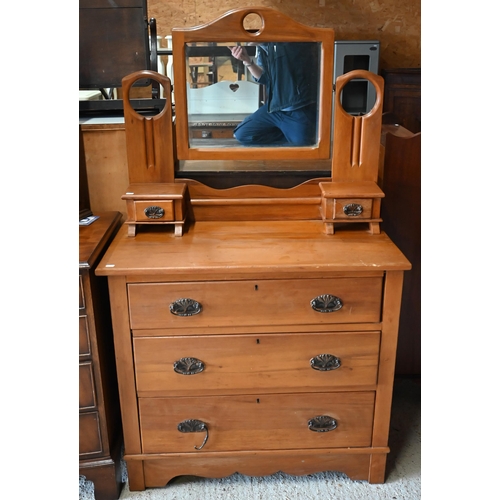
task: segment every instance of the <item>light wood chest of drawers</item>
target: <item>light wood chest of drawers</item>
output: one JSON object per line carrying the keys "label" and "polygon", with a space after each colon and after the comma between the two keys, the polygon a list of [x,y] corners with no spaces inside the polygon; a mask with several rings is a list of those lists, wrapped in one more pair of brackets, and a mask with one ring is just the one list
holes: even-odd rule
{"label": "light wood chest of drawers", "polygon": [[220,477],[237,472],[249,475],[265,475],[280,471],[293,474],[305,474],[328,470],[343,471],[353,479],[365,479],[373,483],[384,482],[403,273],[411,265],[385,234],[370,235],[362,231],[348,231],[331,236],[324,233],[321,221],[233,222],[208,222],[195,222],[181,239],[171,231],[148,230],[130,239],[123,228],[98,266],[97,274],[108,276],[129,482],[131,490],[162,486],[178,474]]}

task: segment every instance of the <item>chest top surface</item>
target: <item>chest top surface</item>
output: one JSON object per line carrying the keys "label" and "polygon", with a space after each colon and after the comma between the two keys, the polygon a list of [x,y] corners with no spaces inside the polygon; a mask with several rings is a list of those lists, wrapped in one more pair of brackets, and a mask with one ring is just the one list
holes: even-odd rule
{"label": "chest top surface", "polygon": [[176,238],[172,231],[152,228],[139,232],[135,238],[127,237],[126,229],[122,228],[95,271],[99,275],[115,276],[126,275],[150,275],[175,277],[191,275],[191,279],[203,279],[212,276],[227,280],[233,277],[279,275],[285,273],[304,273],[320,275],[341,272],[369,272],[410,269],[410,263],[384,232],[379,235],[370,235],[363,231],[348,230],[333,237],[324,234],[322,221],[234,221],[220,222],[199,221],[192,223],[183,238]]}
{"label": "chest top surface", "polygon": [[93,266],[104,246],[118,225],[122,214],[113,211],[95,214],[99,216],[90,226],[79,226],[79,265],[80,269],[87,269]]}

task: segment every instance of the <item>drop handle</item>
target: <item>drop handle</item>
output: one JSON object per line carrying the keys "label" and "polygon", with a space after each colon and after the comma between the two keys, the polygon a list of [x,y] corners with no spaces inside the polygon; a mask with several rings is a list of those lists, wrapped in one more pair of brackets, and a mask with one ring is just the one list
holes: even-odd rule
{"label": "drop handle", "polygon": [[181,298],[176,300],[169,305],[169,309],[171,313],[176,316],[187,317],[195,315],[201,313],[203,308],[201,303],[193,299],[189,298]]}
{"label": "drop handle", "polygon": [[331,371],[340,368],[341,364],[341,359],[331,354],[324,353],[326,354],[320,354],[310,359],[310,365],[312,369],[320,371]]}
{"label": "drop handle", "polygon": [[174,371],[182,375],[192,375],[200,373],[204,371],[205,367],[204,362],[196,358],[192,357],[184,357],[174,362],[173,367]]}
{"label": "drop handle", "polygon": [[350,203],[348,204],[343,206],[343,213],[349,217],[355,217],[360,216],[363,212],[363,206],[360,204],[354,203]]}
{"label": "drop handle", "polygon": [[310,304],[313,310],[322,313],[330,313],[335,312],[339,310],[343,307],[343,303],[341,299],[335,295],[329,294],[324,294],[318,296],[311,300]]}
{"label": "drop handle", "polygon": [[337,429],[337,421],[333,417],[326,415],[320,415],[313,418],[308,421],[308,426],[309,430],[316,432],[328,432]]}
{"label": "drop handle", "polygon": [[150,206],[146,208],[145,207],[144,212],[146,216],[147,217],[151,219],[158,219],[163,217],[165,213],[164,209],[158,206]]}
{"label": "drop handle", "polygon": [[205,437],[200,447],[194,446],[194,449],[201,450],[205,445],[207,441],[209,436],[208,431],[208,426],[205,422],[195,419],[188,419],[178,424],[178,430],[183,433],[205,432]]}

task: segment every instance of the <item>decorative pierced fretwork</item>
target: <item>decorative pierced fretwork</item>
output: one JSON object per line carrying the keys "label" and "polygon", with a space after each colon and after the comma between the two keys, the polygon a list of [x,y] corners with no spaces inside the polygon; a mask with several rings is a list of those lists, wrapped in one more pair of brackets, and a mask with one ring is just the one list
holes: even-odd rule
{"label": "decorative pierced fretwork", "polygon": [[311,300],[311,306],[315,311],[323,313],[328,313],[337,311],[341,309],[343,304],[340,298],[336,296],[329,294],[325,294],[317,297]]}
{"label": "decorative pierced fretwork", "polygon": [[343,210],[344,214],[351,217],[355,217],[361,215],[363,211],[363,206],[357,203],[350,203],[348,204],[343,206]]}
{"label": "decorative pierced fretwork", "polygon": [[333,430],[337,428],[337,422],[334,418],[327,415],[320,415],[322,416],[317,416],[313,418],[308,421],[308,426],[311,431],[320,432],[327,432]]}
{"label": "decorative pierced fretwork", "polygon": [[177,427],[179,431],[183,433],[204,432],[206,433],[203,443],[200,447],[194,446],[195,450],[201,450],[205,445],[209,437],[208,432],[208,427],[206,423],[202,421],[195,419],[189,419],[179,423]]}
{"label": "decorative pierced fretwork", "polygon": [[190,357],[183,357],[174,363],[173,367],[175,372],[184,375],[190,375],[197,374],[203,372],[205,368],[205,364],[200,360],[196,358]]}
{"label": "decorative pierced fretwork", "polygon": [[146,216],[147,217],[151,219],[159,219],[163,217],[165,213],[164,209],[158,206],[150,206],[146,208],[145,207],[144,212]]}
{"label": "decorative pierced fretwork", "polygon": [[182,298],[177,300],[170,304],[170,312],[175,315],[180,316],[192,316],[198,314],[202,311],[202,305],[195,300],[188,298]]}
{"label": "decorative pierced fretwork", "polygon": [[329,371],[337,369],[341,366],[341,360],[335,356],[330,354],[320,354],[310,359],[310,364],[313,369],[321,371]]}

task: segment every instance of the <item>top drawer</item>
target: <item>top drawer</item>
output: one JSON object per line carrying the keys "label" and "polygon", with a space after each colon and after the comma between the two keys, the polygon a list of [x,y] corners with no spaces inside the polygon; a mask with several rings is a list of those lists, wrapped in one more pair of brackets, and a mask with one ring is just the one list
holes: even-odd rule
{"label": "top drawer", "polygon": [[[380,321],[380,315],[382,292],[382,277],[353,278],[235,281],[128,284],[131,328],[138,329],[212,327],[239,326],[255,326],[376,322]],[[187,300],[196,302],[189,307],[185,308]]]}

